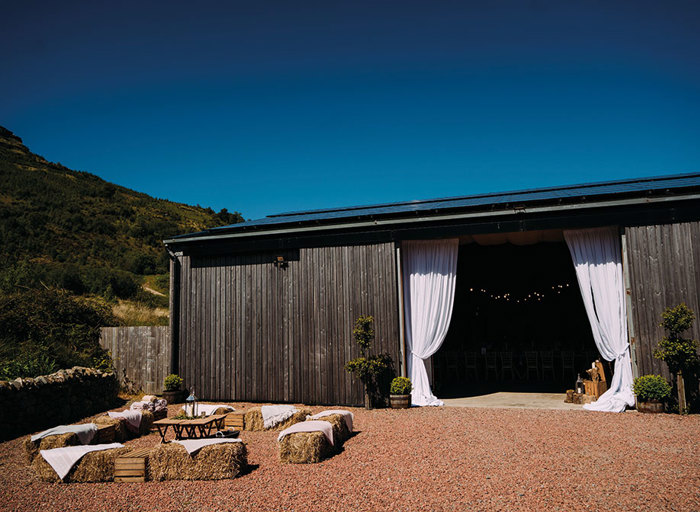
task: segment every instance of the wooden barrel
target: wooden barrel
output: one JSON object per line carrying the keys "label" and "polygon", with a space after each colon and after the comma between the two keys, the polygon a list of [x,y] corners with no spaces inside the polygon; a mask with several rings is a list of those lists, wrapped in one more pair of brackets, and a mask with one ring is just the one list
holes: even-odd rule
{"label": "wooden barrel", "polygon": [[664,413],[664,403],[656,401],[648,402],[644,402],[638,401],[636,405],[637,410],[642,413]]}
{"label": "wooden barrel", "polygon": [[179,390],[174,391],[170,391],[164,390],[162,393],[163,398],[170,404],[174,404],[181,403],[184,401],[183,391]]}
{"label": "wooden barrel", "polygon": [[390,395],[390,400],[391,408],[400,409],[407,408],[411,408],[411,395],[410,394],[406,395]]}

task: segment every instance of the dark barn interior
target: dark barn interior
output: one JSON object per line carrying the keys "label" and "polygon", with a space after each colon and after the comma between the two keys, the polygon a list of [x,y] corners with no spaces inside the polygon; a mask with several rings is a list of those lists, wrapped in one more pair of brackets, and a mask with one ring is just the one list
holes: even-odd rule
{"label": "dark barn interior", "polygon": [[560,392],[573,388],[578,372],[585,378],[585,370],[598,355],[581,297],[569,251],[559,232],[533,238],[540,243],[529,244],[530,240],[516,235],[499,239],[490,238],[476,239],[460,246],[454,307],[450,326],[445,342],[433,359],[435,392],[444,397],[469,396],[499,391]]}

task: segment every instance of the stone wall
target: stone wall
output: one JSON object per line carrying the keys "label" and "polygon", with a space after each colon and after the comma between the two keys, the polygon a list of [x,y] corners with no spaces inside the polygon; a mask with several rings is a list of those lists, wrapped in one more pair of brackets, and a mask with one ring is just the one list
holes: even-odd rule
{"label": "stone wall", "polygon": [[12,381],[0,381],[0,441],[63,424],[67,424],[113,407],[116,403],[119,384],[115,374],[102,372],[91,368],[75,367],[67,370],[61,370],[50,375],[33,378],[19,378]]}

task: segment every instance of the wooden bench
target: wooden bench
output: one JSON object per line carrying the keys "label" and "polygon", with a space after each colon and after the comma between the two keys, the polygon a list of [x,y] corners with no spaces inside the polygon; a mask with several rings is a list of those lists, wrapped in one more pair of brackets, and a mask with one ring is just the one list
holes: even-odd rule
{"label": "wooden bench", "polygon": [[151,450],[147,448],[142,448],[131,451],[115,459],[114,482],[145,482],[146,478],[147,459]]}

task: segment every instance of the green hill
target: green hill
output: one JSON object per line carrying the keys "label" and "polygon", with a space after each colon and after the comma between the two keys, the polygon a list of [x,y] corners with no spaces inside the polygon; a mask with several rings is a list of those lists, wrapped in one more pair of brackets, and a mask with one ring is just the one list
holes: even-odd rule
{"label": "green hill", "polygon": [[[90,173],[72,170],[31,153],[21,139],[5,128],[0,127],[0,293],[7,294],[29,289],[61,288],[79,296],[87,296],[113,304],[119,317],[118,308],[127,309],[137,302],[152,307],[167,307],[167,285],[168,257],[160,241],[169,236],[242,221],[241,214],[188,205],[155,198],[108,182]],[[141,323],[151,323],[147,317]]]}

